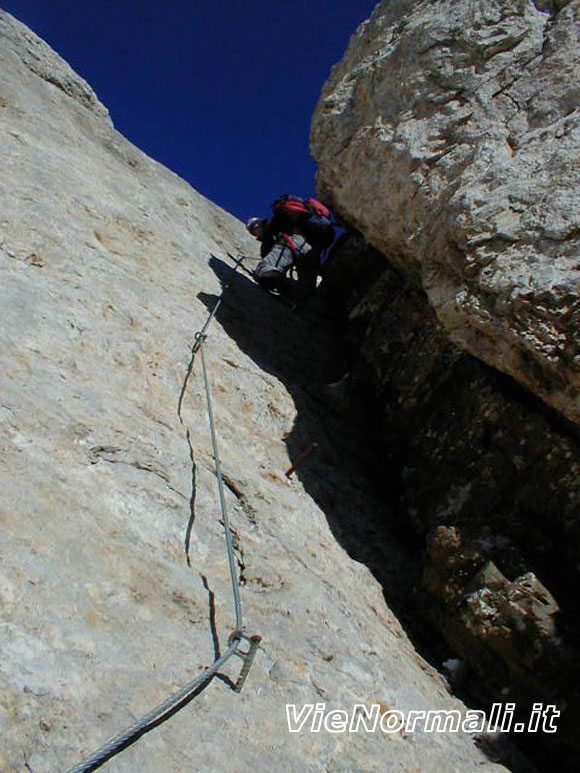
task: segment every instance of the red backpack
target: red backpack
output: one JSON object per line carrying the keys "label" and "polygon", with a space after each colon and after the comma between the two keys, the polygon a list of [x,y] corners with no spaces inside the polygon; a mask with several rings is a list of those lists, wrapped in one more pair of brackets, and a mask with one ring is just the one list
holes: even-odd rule
{"label": "red backpack", "polygon": [[291,222],[296,223],[304,217],[314,217],[330,219],[330,212],[327,207],[315,198],[309,198],[305,199],[295,196],[284,194],[274,201],[272,205],[272,209],[275,215],[278,214],[286,216]]}

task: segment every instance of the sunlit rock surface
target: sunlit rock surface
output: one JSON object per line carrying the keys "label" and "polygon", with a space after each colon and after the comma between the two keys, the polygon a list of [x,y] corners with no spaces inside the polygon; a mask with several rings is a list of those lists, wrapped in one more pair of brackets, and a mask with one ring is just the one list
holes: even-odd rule
{"label": "sunlit rock surface", "polygon": [[[4,771],[64,771],[199,673],[225,647],[234,619],[198,356],[187,379],[193,340],[228,279],[232,285],[209,332],[207,355],[246,625],[264,641],[241,696],[233,694],[224,676],[235,679],[241,664],[237,659],[190,705],[111,762],[110,770],[153,771],[214,770],[497,770],[466,735],[452,733],[288,734],[285,704],[325,703],[326,707],[349,710],[356,703],[380,703],[383,711],[464,708],[449,692],[444,680],[419,657],[384,599],[405,575],[405,555],[377,531],[375,515],[385,510],[348,459],[350,435],[312,390],[328,345],[324,330],[265,295],[242,273],[232,280],[229,252],[255,254],[241,224],[119,136],[91,89],[45,45],[5,13],[0,13],[0,306],[2,310],[0,429],[1,510],[0,615],[0,768]],[[290,481],[284,473],[313,441],[319,449]],[[383,589],[368,567],[372,558],[382,569]],[[192,527],[187,566],[185,551],[189,523]]]}
{"label": "sunlit rock surface", "polygon": [[312,149],[319,166],[319,195],[410,277],[420,282],[451,341],[518,381],[574,422],[580,421],[579,255],[580,233],[580,1],[480,0],[385,0],[353,37],[348,50],[327,81],[312,124]]}

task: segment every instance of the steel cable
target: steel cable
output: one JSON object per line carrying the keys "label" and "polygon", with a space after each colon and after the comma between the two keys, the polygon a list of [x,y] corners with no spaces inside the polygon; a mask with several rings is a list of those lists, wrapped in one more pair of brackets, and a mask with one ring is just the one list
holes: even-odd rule
{"label": "steel cable", "polygon": [[233,592],[236,623],[235,627],[236,631],[242,631],[242,612],[233,545],[225,498],[225,492],[217,443],[210,390],[204,352],[204,336],[201,332],[196,335],[199,336],[199,345],[206,396],[210,429],[216,472],[222,517],[223,523]]}
{"label": "steel cable", "polygon": [[236,636],[232,641],[226,652],[196,678],[186,685],[121,733],[113,738],[77,765],[70,769],[69,773],[86,773],[97,769],[110,759],[133,743],[146,733],[162,723],[193,698],[200,687],[210,680],[216,673],[235,653],[242,637]]}
{"label": "steel cable", "polygon": [[[235,620],[235,628],[229,639],[229,648],[197,677],[119,734],[110,740],[74,767],[68,773],[86,773],[95,770],[146,733],[166,720],[191,700],[205,683],[209,682],[223,665],[235,654],[245,655],[237,651],[242,638],[246,638],[243,633],[242,611],[233,544],[225,497],[225,492],[216,435],[209,382],[204,352],[204,344],[206,332],[222,301],[224,293],[229,288],[229,282],[223,289],[221,294],[201,330],[195,336],[192,352],[200,351],[210,430],[223,526],[224,530],[234,602]],[[179,408],[181,409],[184,389],[180,395]],[[244,258],[240,258],[236,263],[235,272]],[[260,637],[253,637],[250,641],[254,640],[256,645]],[[243,670],[247,673],[251,659]],[[191,371],[191,362],[188,377]]]}

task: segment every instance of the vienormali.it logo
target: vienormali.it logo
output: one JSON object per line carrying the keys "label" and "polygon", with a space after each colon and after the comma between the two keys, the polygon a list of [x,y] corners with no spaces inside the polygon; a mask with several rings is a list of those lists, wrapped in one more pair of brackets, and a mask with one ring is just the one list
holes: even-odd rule
{"label": "vienormali.it logo", "polygon": [[554,733],[558,731],[554,720],[561,715],[554,705],[534,703],[527,722],[514,722],[515,703],[494,703],[488,718],[483,710],[466,710],[464,714],[457,710],[411,710],[405,714],[401,711],[384,709],[380,704],[372,704],[369,708],[364,704],[355,704],[350,711],[339,709],[326,710],[326,703],[303,704],[300,709],[294,704],[285,704],[289,733],[312,732],[344,733],[373,732],[393,733],[403,731],[408,732],[463,732],[468,734],[505,732]]}

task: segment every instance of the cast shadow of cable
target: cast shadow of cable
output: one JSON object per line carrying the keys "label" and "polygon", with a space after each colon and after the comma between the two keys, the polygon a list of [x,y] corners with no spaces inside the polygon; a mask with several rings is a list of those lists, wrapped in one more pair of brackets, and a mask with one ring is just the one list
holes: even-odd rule
{"label": "cast shadow of cable", "polygon": [[[209,614],[210,627],[214,650],[214,661],[221,657],[221,651],[216,621],[215,596],[214,592],[210,587],[207,579],[205,575],[201,574],[202,583],[208,594]],[[227,675],[217,672],[214,676],[222,681],[234,690],[234,683]]]}

